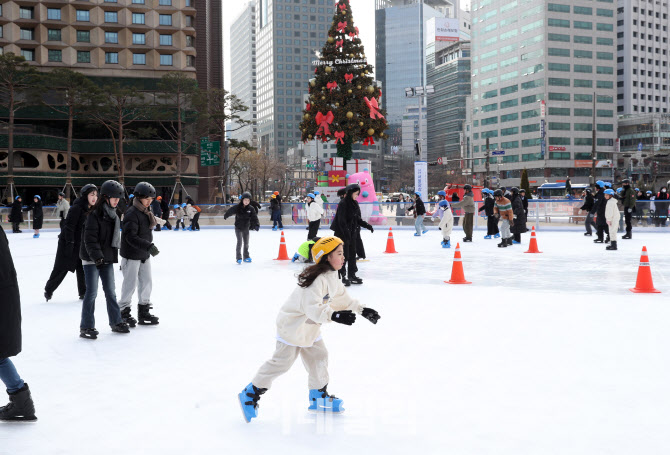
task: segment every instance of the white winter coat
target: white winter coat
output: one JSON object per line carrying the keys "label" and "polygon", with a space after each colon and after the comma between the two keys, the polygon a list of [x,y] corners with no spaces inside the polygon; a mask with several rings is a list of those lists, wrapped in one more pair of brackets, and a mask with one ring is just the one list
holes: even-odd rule
{"label": "white winter coat", "polygon": [[620,214],[619,209],[617,205],[617,200],[612,196],[607,202],[605,212],[605,217],[606,221],[611,222],[611,226],[618,226],[620,219]]}
{"label": "white winter coat", "polygon": [[64,198],[62,199],[57,201],[56,206],[56,215],[59,216],[62,211],[63,213],[62,219],[68,218],[67,217],[70,207],[70,205],[68,201]]}
{"label": "white winter coat", "polygon": [[331,322],[332,312],[350,310],[360,315],[364,307],[356,299],[352,299],[347,293],[337,271],[331,271],[322,274],[307,288],[297,287],[281,308],[277,318],[277,337],[289,344],[302,347],[311,347],[320,336],[320,330],[321,324]]}
{"label": "white winter coat", "polygon": [[310,203],[305,205],[308,220],[311,222],[320,220],[323,213],[323,207],[316,202]]}
{"label": "white winter coat", "polygon": [[190,220],[192,220],[197,212],[197,211],[192,205],[188,204],[185,209],[185,213],[187,218]]}

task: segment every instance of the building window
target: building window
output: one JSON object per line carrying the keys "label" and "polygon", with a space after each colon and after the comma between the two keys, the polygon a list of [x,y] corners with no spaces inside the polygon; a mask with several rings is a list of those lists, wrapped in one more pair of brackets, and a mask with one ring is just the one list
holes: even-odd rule
{"label": "building window", "polygon": [[548,100],[553,101],[565,101],[569,102],[570,100],[570,94],[568,93],[561,93],[549,92],[548,95]]}
{"label": "building window", "polygon": [[133,64],[138,65],[145,65],[146,63],[146,54],[142,53],[140,54],[134,53],[133,56]]}
{"label": "building window", "polygon": [[579,21],[575,21],[574,20],[573,25],[575,29],[592,30],[592,22]]}
{"label": "building window", "polygon": [[188,7],[192,7],[194,2],[193,0],[185,0],[185,6]]}
{"label": "building window", "polygon": [[91,60],[90,55],[90,51],[77,51],[77,62],[80,63],[90,63]]}
{"label": "building window", "polygon": [[548,125],[548,129],[551,130],[555,130],[570,131],[571,127],[571,124],[569,123],[553,122],[549,122]]}
{"label": "building window", "polygon": [[21,28],[20,31],[20,39],[23,40],[33,40],[34,38],[34,29],[25,29]]}
{"label": "building window", "polygon": [[132,38],[132,44],[138,45],[142,45],[146,44],[146,39],[145,34],[139,33],[133,33]]}
{"label": "building window", "polygon": [[145,24],[145,14],[143,13],[133,13],[132,16],[132,23],[135,24]]}
{"label": "building window", "polygon": [[60,50],[48,50],[48,61],[51,62],[61,62],[62,60],[62,51]]}
{"label": "building window", "polygon": [[583,109],[575,108],[574,111],[574,116],[577,117],[592,117],[593,112],[592,109]]}
{"label": "building window", "polygon": [[105,63],[108,64],[118,64],[118,53],[116,52],[106,52],[105,55]]}
{"label": "building window", "polygon": [[173,64],[173,56],[170,54],[163,54],[165,55],[160,55],[160,65],[163,66],[172,66]]}
{"label": "building window", "polygon": [[601,23],[597,23],[597,30],[600,31],[613,31],[613,25],[611,24]]}
{"label": "building window", "polygon": [[186,46],[189,47],[193,47],[195,46],[194,41],[195,41],[194,36],[187,35],[186,38]]}
{"label": "building window", "polygon": [[4,26],[0,25],[0,38],[3,38],[3,27]]}
{"label": "building window", "polygon": [[574,101],[577,102],[587,102],[591,103],[593,100],[593,95],[591,94],[574,94]]}
{"label": "building window", "polygon": [[159,0],[159,5],[164,6],[171,6],[172,4],[172,0]]}
{"label": "building window", "polygon": [[569,49],[557,48],[549,48],[548,51],[548,55],[551,56],[570,57],[570,51]]}
{"label": "building window", "polygon": [[561,19],[549,18],[548,21],[548,25],[550,26],[566,28],[570,28],[570,21]]}
{"label": "building window", "polygon": [[195,67],[195,57],[191,55],[188,55],[186,56],[187,66],[191,67]]}
{"label": "building window", "polygon": [[20,19],[34,19],[34,8],[32,7],[20,7]]}
{"label": "building window", "polygon": [[[556,160],[569,160],[571,159],[570,154],[570,152],[550,152],[549,155],[549,159]],[[549,138],[552,139],[560,139],[558,138]],[[569,145],[569,137],[568,139],[568,144],[565,145]]]}
{"label": "building window", "polygon": [[47,19],[50,20],[61,20],[61,9],[57,8],[48,8],[47,11]]}
{"label": "building window", "polygon": [[34,61],[34,49],[21,49],[21,54],[25,59],[27,61]]}
{"label": "building window", "polygon": [[172,24],[172,15],[168,15],[160,14],[159,17],[159,25],[167,26],[171,26]]}
{"label": "building window", "polygon": [[548,66],[548,70],[551,71],[556,71],[569,72],[570,70],[570,64],[556,63],[549,63]]}
{"label": "building window", "polygon": [[576,79],[572,82],[574,87],[591,88],[593,84],[591,80],[588,80]]}
{"label": "building window", "polygon": [[591,73],[593,72],[592,67],[591,65],[574,65],[573,67],[573,71],[579,73]]}
{"label": "building window", "polygon": [[588,7],[575,6],[574,5],[573,10],[575,14],[588,15],[593,15],[592,8]]}
{"label": "building window", "polygon": [[548,40],[551,41],[566,42],[570,42],[570,35],[562,34],[549,33],[548,36]]}
{"label": "building window", "polygon": [[585,58],[592,59],[593,55],[592,51],[583,50],[579,50],[575,49],[574,52],[574,57],[577,58]]}
{"label": "building window", "polygon": [[570,6],[568,5],[550,3],[548,5],[548,11],[558,12],[565,13],[570,13]]}
{"label": "building window", "polygon": [[188,27],[194,27],[194,20],[193,16],[185,16],[185,25]]}
{"label": "building window", "polygon": [[119,44],[118,43],[118,33],[116,32],[105,32],[105,43]]}
{"label": "building window", "polygon": [[76,20],[78,21],[89,22],[90,20],[90,11],[86,10],[76,10]]}
{"label": "building window", "polygon": [[61,30],[59,29],[48,29],[48,41],[61,41]]}
{"label": "building window", "polygon": [[132,0],[132,3],[135,4],[145,4],[145,0]]}
{"label": "building window", "polygon": [[168,35],[161,34],[159,40],[160,45],[163,46],[171,46],[172,44],[172,35],[166,34]]}
{"label": "building window", "polygon": [[79,29],[76,33],[77,42],[90,42],[90,31],[80,31]]}
{"label": "building window", "polygon": [[118,23],[118,13],[116,12],[105,12],[104,14],[104,18],[106,23]]}
{"label": "building window", "polygon": [[570,116],[570,108],[549,107],[548,110],[548,114],[550,115],[563,116]]}

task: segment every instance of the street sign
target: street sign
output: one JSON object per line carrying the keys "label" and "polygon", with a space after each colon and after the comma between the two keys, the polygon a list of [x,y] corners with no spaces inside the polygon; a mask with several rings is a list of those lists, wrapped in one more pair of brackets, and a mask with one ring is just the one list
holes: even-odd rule
{"label": "street sign", "polygon": [[543,138],[541,141],[541,154],[542,158],[544,158],[546,151],[546,142]]}
{"label": "street sign", "polygon": [[541,138],[545,138],[545,121],[543,118],[541,121]]}
{"label": "street sign", "polygon": [[541,103],[541,118],[544,119],[546,115],[546,104],[544,100],[542,100]]}
{"label": "street sign", "polygon": [[220,166],[220,141],[209,141],[208,137],[201,138],[200,149],[201,149],[200,162],[201,166],[205,167],[210,166]]}
{"label": "street sign", "polygon": [[437,160],[437,164],[441,165],[443,164],[443,160],[440,156]]}
{"label": "street sign", "polygon": [[505,155],[505,150],[497,150],[492,152],[492,156],[501,155]]}

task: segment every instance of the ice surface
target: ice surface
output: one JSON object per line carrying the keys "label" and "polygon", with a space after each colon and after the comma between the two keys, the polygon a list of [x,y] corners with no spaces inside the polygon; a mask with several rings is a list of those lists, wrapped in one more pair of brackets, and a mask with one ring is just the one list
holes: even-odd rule
{"label": "ice surface", "polygon": [[[330,354],[331,392],[344,400],[345,414],[326,418],[307,413],[307,376],[300,361],[262,397],[259,418],[245,424],[236,397],[274,350],[275,316],[294,287],[301,265],[271,260],[277,256],[280,233],[267,230],[251,234],[252,264],[235,264],[233,230],[214,229],[198,232],[157,232],[155,241],[162,253],[153,261],[155,313],[162,319],[158,327],[136,327],[128,336],[110,333],[100,288],[95,323],[101,334],[96,342],[78,338],[81,303],[77,298],[74,273],[69,275],[48,304],[42,296],[56,250],[56,232],[45,232],[36,240],[28,233],[8,236],[19,276],[23,306],[24,353],[13,359],[22,377],[30,384],[40,420],[35,424],[0,424],[0,454],[226,454],[431,453],[504,455],[535,454],[670,454],[670,365],[670,290],[668,234],[634,234],[634,240],[619,240],[619,251],[613,253],[577,232],[538,232],[541,255],[524,254],[529,236],[523,235],[523,245],[500,249],[476,231],[474,243],[461,244],[466,277],[473,285],[448,286],[454,249],[441,249],[439,230],[416,239],[411,231],[394,231],[397,255],[383,255],[388,231],[363,232],[369,262],[358,264],[365,285],[348,288],[350,293],[383,316],[376,326],[361,318],[351,328],[331,323],[322,329]],[[648,246],[655,286],[664,294],[632,294],[642,245]],[[308,233],[304,230],[285,231],[290,257]],[[464,236],[458,228],[452,238],[453,245]],[[117,294],[121,286],[121,275],[117,268]]]}

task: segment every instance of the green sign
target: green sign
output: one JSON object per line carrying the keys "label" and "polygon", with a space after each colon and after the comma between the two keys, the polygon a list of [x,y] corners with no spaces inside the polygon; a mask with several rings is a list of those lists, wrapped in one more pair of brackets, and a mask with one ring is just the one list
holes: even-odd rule
{"label": "green sign", "polygon": [[220,166],[220,141],[209,141],[209,137],[203,137],[200,144],[201,152],[200,163],[202,167],[211,166]]}

